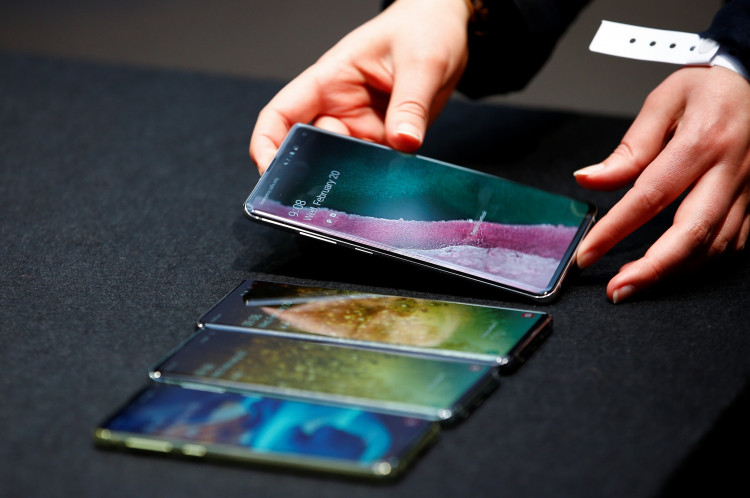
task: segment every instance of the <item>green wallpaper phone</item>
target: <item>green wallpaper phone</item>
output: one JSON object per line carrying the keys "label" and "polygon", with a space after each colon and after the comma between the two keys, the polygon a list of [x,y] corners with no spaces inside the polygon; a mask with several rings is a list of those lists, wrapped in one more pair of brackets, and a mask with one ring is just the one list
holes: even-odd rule
{"label": "green wallpaper phone", "polygon": [[453,422],[467,415],[471,408],[498,385],[497,371],[490,366],[330,344],[306,340],[211,328],[207,325],[156,365],[150,373],[152,379],[163,382],[280,396],[288,399],[312,401],[448,422]]}

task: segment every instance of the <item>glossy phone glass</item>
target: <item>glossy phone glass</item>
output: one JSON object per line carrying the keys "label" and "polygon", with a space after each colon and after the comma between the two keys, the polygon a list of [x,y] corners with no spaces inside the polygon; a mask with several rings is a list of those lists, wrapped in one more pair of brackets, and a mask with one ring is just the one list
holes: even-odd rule
{"label": "glossy phone glass", "polygon": [[214,458],[373,477],[394,477],[408,465],[424,446],[435,439],[439,425],[422,419],[402,417],[350,408],[279,399],[266,396],[189,389],[167,384],[154,384],[144,388],[123,406],[99,425],[94,432],[95,441],[102,446],[155,452],[201,458]]}
{"label": "glossy phone glass", "polygon": [[595,209],[592,204],[458,166],[415,155],[405,154],[383,146],[323,131],[307,125],[295,125],[268,169],[245,202],[246,216],[326,241],[394,257],[492,285],[539,300],[551,300],[574,260],[575,250],[593,222]]}
{"label": "glossy phone glass", "polygon": [[357,345],[485,363],[500,367],[504,373],[511,371],[523,362],[551,330],[551,316],[544,312],[360,292],[248,279],[237,287],[200,318],[199,324],[204,325],[319,340],[325,342]]}
{"label": "glossy phone glass", "polygon": [[489,366],[329,344],[313,341],[204,327],[150,371],[151,378],[159,381],[189,385],[199,384],[244,392],[263,393],[294,399],[336,404],[434,420],[454,421],[465,416],[472,406],[498,385],[497,371]]}

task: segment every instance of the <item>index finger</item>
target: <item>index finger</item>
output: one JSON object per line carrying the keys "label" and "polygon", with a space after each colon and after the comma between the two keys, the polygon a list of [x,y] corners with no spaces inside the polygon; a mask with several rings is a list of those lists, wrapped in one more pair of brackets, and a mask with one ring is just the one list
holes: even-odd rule
{"label": "index finger", "polygon": [[590,266],[619,242],[650,220],[680,196],[683,192],[689,188],[700,175],[706,158],[700,156],[694,145],[689,144],[675,136],[651,164],[646,167],[632,187],[592,229],[581,244],[578,254],[578,265],[583,268]]}
{"label": "index finger", "polygon": [[296,123],[309,122],[320,113],[320,99],[314,79],[308,72],[304,72],[286,86],[260,111],[252,133],[248,152],[262,174],[266,170],[292,126]]}

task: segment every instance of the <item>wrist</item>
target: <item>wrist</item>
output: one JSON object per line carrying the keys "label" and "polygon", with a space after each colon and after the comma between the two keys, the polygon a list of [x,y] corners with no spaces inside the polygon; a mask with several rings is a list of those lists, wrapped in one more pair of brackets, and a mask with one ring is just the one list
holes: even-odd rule
{"label": "wrist", "polygon": [[727,50],[720,46],[719,49],[712,59],[710,63],[711,66],[717,66],[729,69],[744,77],[746,80],[750,81],[750,76],[747,69],[740,61],[730,50]]}
{"label": "wrist", "polygon": [[451,12],[461,20],[467,26],[475,15],[475,9],[474,5],[475,1],[471,0],[384,0],[381,4],[383,11],[395,4],[403,5],[409,3],[417,3],[421,2],[425,4],[423,10],[425,12],[435,11],[437,9],[444,11]]}

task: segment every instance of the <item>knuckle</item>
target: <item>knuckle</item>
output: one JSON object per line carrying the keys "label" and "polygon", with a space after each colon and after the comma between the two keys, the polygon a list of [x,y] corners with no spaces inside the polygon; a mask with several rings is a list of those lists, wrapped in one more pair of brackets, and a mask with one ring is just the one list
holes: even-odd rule
{"label": "knuckle", "polygon": [[612,154],[620,157],[627,160],[631,160],[635,158],[635,154],[633,149],[626,141],[622,141],[614,150]]}
{"label": "knuckle", "polygon": [[641,261],[643,266],[642,271],[643,275],[645,275],[647,280],[653,282],[660,281],[669,273],[663,263],[659,260],[654,258],[644,257]]}
{"label": "knuckle", "polygon": [[708,252],[708,257],[712,258],[727,252],[732,242],[729,238],[721,234],[720,234],[712,242]]}
{"label": "knuckle", "polygon": [[[721,237],[714,238],[714,225],[707,219],[703,217],[698,217],[690,222],[686,227],[687,232],[696,246],[709,246],[711,251],[720,244]],[[725,249],[729,242],[724,239],[725,243],[724,247]]]}
{"label": "knuckle", "polygon": [[398,103],[396,108],[397,112],[402,113],[406,113],[417,117],[420,119],[428,119],[429,112],[425,105],[418,101],[413,99],[408,99]]}
{"label": "knuckle", "polygon": [[637,191],[638,199],[637,197],[638,204],[644,212],[656,214],[662,211],[666,206],[669,200],[665,192],[657,185],[641,185]]}

